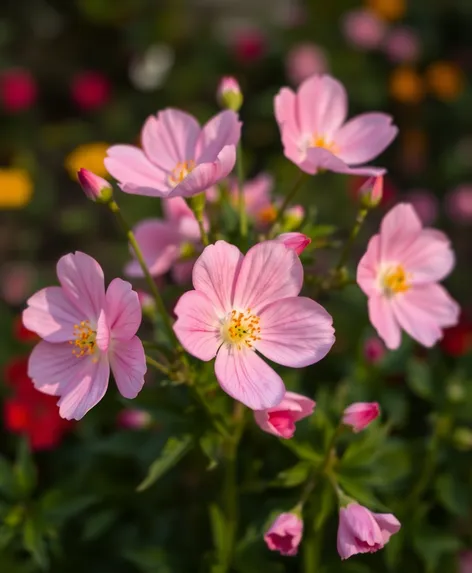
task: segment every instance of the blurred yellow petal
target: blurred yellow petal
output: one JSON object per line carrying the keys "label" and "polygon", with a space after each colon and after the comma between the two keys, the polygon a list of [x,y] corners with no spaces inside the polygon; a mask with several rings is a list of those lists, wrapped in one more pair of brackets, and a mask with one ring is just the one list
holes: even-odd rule
{"label": "blurred yellow petal", "polygon": [[439,61],[431,64],[426,71],[426,81],[431,92],[439,99],[445,101],[452,101],[458,98],[461,94],[464,88],[464,75],[461,69],[456,65],[450,62],[444,61]]}
{"label": "blurred yellow petal", "polygon": [[400,66],[393,70],[390,78],[389,89],[391,96],[395,99],[403,103],[410,104],[417,104],[421,102],[424,97],[425,93],[423,81],[421,77],[413,68],[406,66]]}
{"label": "blurred yellow petal", "polygon": [[104,142],[94,142],[92,143],[84,144],[77,147],[65,158],[65,167],[72,179],[77,180],[77,173],[79,169],[84,168],[101,177],[110,177],[105,167],[104,162],[109,144]]}
{"label": "blurred yellow petal", "polygon": [[29,174],[26,170],[18,168],[5,168],[0,170],[0,209],[17,209],[25,207],[31,200],[33,193],[33,183]]}

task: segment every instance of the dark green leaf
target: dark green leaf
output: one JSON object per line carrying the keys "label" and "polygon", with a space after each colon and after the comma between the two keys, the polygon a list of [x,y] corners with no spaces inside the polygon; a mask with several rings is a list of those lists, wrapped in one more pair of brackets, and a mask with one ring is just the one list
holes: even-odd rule
{"label": "dark green leaf", "polygon": [[468,513],[470,505],[470,500],[469,489],[464,480],[457,479],[456,480],[452,474],[443,474],[436,479],[436,496],[443,506],[452,513],[459,516],[466,516]]}
{"label": "dark green leaf", "polygon": [[406,378],[409,386],[413,393],[424,399],[428,400],[432,398],[433,389],[432,384],[430,369],[426,361],[415,359],[410,359],[407,365],[407,374]]}
{"label": "dark green leaf", "polygon": [[210,470],[214,469],[219,463],[222,452],[222,447],[223,441],[221,435],[214,432],[208,431],[200,438],[199,443],[202,450],[208,458],[209,462],[207,469]]}
{"label": "dark green leaf", "polygon": [[37,472],[27,441],[23,438],[19,443],[17,458],[14,467],[15,482],[19,493],[23,498],[29,496],[36,486],[37,480]]}
{"label": "dark green leaf", "polygon": [[43,569],[47,569],[49,562],[45,543],[41,529],[39,520],[38,520],[33,516],[28,516],[25,520],[23,527],[23,544],[25,549],[31,554],[37,565]]}
{"label": "dark green leaf", "polygon": [[275,479],[270,484],[271,486],[282,487],[295,487],[303,483],[307,478],[313,465],[306,461],[301,461],[294,466],[283,471],[279,473]]}
{"label": "dark green leaf", "polygon": [[90,541],[98,538],[107,531],[116,520],[119,512],[115,510],[104,510],[94,515],[87,520],[84,528],[83,535],[84,541]]}
{"label": "dark green leaf", "polygon": [[0,456],[0,492],[7,496],[7,497],[11,497],[14,493],[15,487],[15,478],[12,466],[3,456]]}
{"label": "dark green leaf", "polygon": [[289,449],[298,457],[303,460],[314,462],[316,464],[320,464],[323,460],[323,454],[319,453],[307,442],[298,442],[293,439],[288,440],[282,440],[279,442]]}
{"label": "dark green leaf", "polygon": [[225,563],[227,556],[227,541],[226,536],[228,532],[229,526],[223,513],[219,507],[215,504],[212,504],[209,509],[211,526],[212,530],[213,541],[218,559],[219,562]]}

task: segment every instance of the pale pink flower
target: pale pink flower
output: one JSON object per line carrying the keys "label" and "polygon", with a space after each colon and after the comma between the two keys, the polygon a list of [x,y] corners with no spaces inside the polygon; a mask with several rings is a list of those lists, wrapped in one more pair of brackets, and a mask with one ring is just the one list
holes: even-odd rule
{"label": "pale pink flower", "polygon": [[[193,265],[197,255],[202,249],[199,227],[194,215],[183,198],[178,197],[162,201],[165,219],[146,219],[137,224],[133,231],[151,275],[157,277],[172,271],[173,278],[178,283],[185,283],[190,279]],[[131,277],[140,277],[144,276],[138,261],[134,259],[125,266],[125,274]],[[130,249],[131,255],[135,253]]]}
{"label": "pale pink flower", "polygon": [[289,79],[294,85],[298,85],[313,74],[320,74],[328,72],[328,65],[325,50],[319,46],[309,42],[297,44],[288,52],[285,63],[286,73]]}
{"label": "pale pink flower", "polygon": [[364,356],[367,361],[372,364],[375,364],[381,361],[387,352],[384,344],[380,338],[373,336],[367,339],[364,345]]}
{"label": "pale pink flower", "polygon": [[264,539],[269,549],[273,551],[279,551],[281,555],[288,556],[293,556],[297,554],[299,545],[301,541],[303,533],[303,521],[296,513],[283,513],[278,516],[264,535]]}
{"label": "pale pink flower", "polygon": [[316,403],[312,400],[302,395],[292,392],[287,391],[283,399],[278,406],[264,410],[254,411],[255,421],[262,430],[278,437],[288,439],[292,438],[296,430],[295,423],[304,418],[309,416],[313,413]]}
{"label": "pale pink flower", "polygon": [[432,224],[436,220],[439,209],[438,200],[432,192],[426,189],[413,189],[408,192],[405,199],[413,206],[423,225],[428,226]]}
{"label": "pale pink flower", "polygon": [[79,182],[87,198],[95,202],[106,202],[110,200],[112,196],[112,187],[108,181],[84,168],[80,168],[77,174]]}
{"label": "pale pink flower", "polygon": [[37,389],[46,394],[59,396],[60,415],[67,419],[80,419],[102,399],[107,389],[111,369],[119,391],[126,398],[135,398],[143,386],[146,363],[142,344],[136,333],[141,322],[141,310],[137,295],[129,283],[115,277],[105,292],[103,271],[98,263],[91,257],[81,252],[62,256],[57,265],[57,274],[61,286],[48,287],[41,290],[27,300],[28,307],[23,311],[23,325],[43,339],[33,350],[29,358],[28,375]]}
{"label": "pale pink flower", "polygon": [[442,232],[428,228],[423,229],[419,218],[411,205],[400,203],[390,210],[382,221],[379,234],[372,237],[357,269],[357,283],[368,297],[369,319],[389,349],[397,349],[401,341],[401,329],[405,330],[410,336],[425,346],[432,347],[442,336],[442,329],[457,324],[459,313],[459,306],[438,282],[448,275],[454,266],[454,256],[448,239]]}
{"label": "pale pink flower", "polygon": [[342,422],[346,425],[351,426],[354,432],[357,433],[364,429],[380,415],[380,411],[379,404],[375,402],[368,403],[366,402],[359,402],[357,403],[353,403],[344,410]]}
{"label": "pale pink flower", "polygon": [[362,114],[345,123],[347,112],[347,93],[341,83],[327,75],[314,75],[303,82],[296,93],[284,86],[275,98],[275,114],[280,130],[285,156],[309,174],[316,174],[320,169],[343,173],[378,176],[384,173],[385,169],[368,166],[357,167],[376,157],[393,141],[399,129],[393,125],[391,116],[378,112]]}
{"label": "pale pink flower", "polygon": [[178,318],[174,326],[175,333],[183,346],[190,354],[207,362],[216,356],[215,367],[216,378],[224,391],[253,410],[261,410],[277,406],[286,394],[282,378],[260,357],[260,353],[270,360],[288,367],[302,368],[319,361],[327,354],[334,342],[333,318],[318,303],[308,298],[298,296],[303,283],[303,267],[295,252],[276,241],[265,241],[252,247],[244,257],[236,246],[218,240],[216,244],[206,247],[193,267],[193,284],[195,289],[184,294],[179,300],[174,311]]}
{"label": "pale pink flower", "polygon": [[288,233],[283,233],[277,236],[275,240],[281,242],[288,248],[292,249],[299,255],[303,252],[306,247],[311,243],[311,239],[307,236],[302,233],[298,232],[286,232]]}
{"label": "pale pink flower", "polygon": [[392,62],[399,63],[408,63],[416,61],[420,55],[421,49],[419,36],[415,30],[406,26],[399,26],[390,30],[387,35],[384,42],[383,48],[386,54]]}
{"label": "pale pink flower", "polygon": [[368,50],[376,49],[381,45],[386,33],[386,24],[371,11],[364,9],[359,9],[350,11],[344,14],[342,22],[342,29],[346,39],[350,44],[358,48]]}
{"label": "pale pink flower", "polygon": [[109,148],[105,164],[111,175],[119,181],[121,189],[127,193],[167,198],[180,196],[190,197],[207,189],[227,176],[233,168],[236,160],[236,145],[239,141],[241,125],[235,112],[230,110],[224,111],[210,119],[202,129],[196,119],[183,111],[169,108],[158,113],[157,117],[151,115],[145,123],[141,135],[142,149],[129,145],[116,145]]}
{"label": "pale pink flower", "polygon": [[448,193],[446,197],[446,209],[451,219],[456,222],[463,223],[470,223],[472,220],[472,184],[462,184]]}
{"label": "pale pink flower", "polygon": [[400,522],[391,514],[380,514],[371,512],[366,508],[356,503],[351,503],[345,507],[341,507],[339,514],[339,522],[337,538],[337,549],[340,556],[343,560],[360,553],[373,553],[383,548],[389,540],[391,536],[398,532],[401,526]]}

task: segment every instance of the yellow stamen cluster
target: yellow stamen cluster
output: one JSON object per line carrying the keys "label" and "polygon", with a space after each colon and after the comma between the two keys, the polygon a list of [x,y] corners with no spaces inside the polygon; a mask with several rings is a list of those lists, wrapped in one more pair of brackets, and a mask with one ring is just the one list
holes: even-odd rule
{"label": "yellow stamen cluster", "polygon": [[313,137],[312,142],[312,146],[315,147],[320,147],[326,149],[334,154],[337,152],[337,147],[335,143],[333,142],[327,141],[325,137],[321,135],[315,134]]}
{"label": "yellow stamen cluster", "polygon": [[244,345],[249,348],[252,348],[254,343],[261,339],[259,335],[261,330],[259,325],[260,321],[260,317],[252,313],[249,307],[246,311],[242,312],[243,311],[232,310],[223,327],[222,332],[225,342],[235,345],[240,351]]}
{"label": "yellow stamen cluster", "polygon": [[390,269],[386,272],[382,278],[382,283],[386,294],[390,296],[394,294],[405,292],[410,289],[410,284],[408,282],[408,276],[404,269],[400,264],[395,267]]}
{"label": "yellow stamen cluster", "polygon": [[194,160],[188,160],[190,161],[179,162],[172,171],[168,178],[169,184],[174,187],[183,181],[191,171],[195,168],[196,164]]}
{"label": "yellow stamen cluster", "polygon": [[72,354],[78,358],[80,358],[86,355],[91,355],[95,353],[96,347],[96,331],[92,330],[90,326],[90,322],[87,320],[74,325],[73,335],[76,339],[68,343],[73,345]]}

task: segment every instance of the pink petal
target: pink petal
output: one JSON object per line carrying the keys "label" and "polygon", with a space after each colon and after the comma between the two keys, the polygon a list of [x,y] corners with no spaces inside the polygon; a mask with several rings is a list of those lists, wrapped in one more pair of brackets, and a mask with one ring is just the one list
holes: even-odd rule
{"label": "pink petal", "polygon": [[22,318],[24,326],[49,342],[55,343],[68,341],[74,338],[73,333],[75,325],[84,320],[84,314],[79,311],[69,300],[65,295],[62,287],[49,287],[41,290],[28,299],[27,304],[27,308],[23,311]]}
{"label": "pink petal", "polygon": [[452,299],[442,286],[432,283],[433,284],[416,285],[402,295],[395,297],[392,301],[393,312],[401,327],[413,338],[425,346],[430,347],[443,337],[442,328],[455,325],[458,321],[460,309],[456,302]]}
{"label": "pink petal", "polygon": [[381,295],[374,294],[369,297],[368,304],[369,318],[371,323],[377,331],[379,337],[383,339],[387,347],[391,350],[397,349],[400,345],[401,339],[401,332],[392,308],[391,302]]}
{"label": "pink petal", "polygon": [[401,528],[401,524],[396,517],[392,514],[388,514],[372,513],[372,514],[380,529],[383,537],[383,542],[387,543],[392,535],[396,534]]}
{"label": "pink petal", "polygon": [[197,154],[196,159],[198,163],[203,163],[214,162],[223,148],[226,146],[236,146],[239,142],[241,131],[241,123],[236,112],[229,110],[225,110],[210,119],[203,128],[197,146]]}
{"label": "pink petal", "polygon": [[230,345],[223,344],[219,349],[215,363],[215,373],[218,381],[223,390],[232,397],[254,410],[259,410],[273,407],[280,403],[285,393],[285,387],[282,380],[276,372],[269,366],[253,351],[244,347],[240,351]]}
{"label": "pink petal", "polygon": [[201,130],[199,124],[193,116],[177,109],[169,108],[158,113],[157,118],[153,116],[149,117],[143,128],[142,135],[142,144],[147,157],[156,165],[165,171],[170,172],[175,168],[178,163],[196,159],[196,146]]}
{"label": "pink petal", "polygon": [[60,258],[57,264],[57,275],[67,297],[83,316],[88,319],[97,319],[105,304],[105,291],[103,270],[95,259],[84,253],[78,251],[64,256]]}
{"label": "pink petal", "polygon": [[161,197],[165,197],[171,190],[167,180],[167,173],[149,161],[143,151],[136,147],[128,145],[116,145],[109,148],[107,152],[108,154],[104,161],[106,167],[110,174],[119,182],[122,189],[125,193]]}
{"label": "pink petal", "polygon": [[200,163],[184,178],[182,182],[175,186],[172,191],[168,194],[168,197],[190,197],[205,190],[227,177],[234,167],[236,160],[236,148],[231,145],[222,148],[215,160],[211,163]]}
{"label": "pink petal", "polygon": [[[181,240],[178,230],[175,223],[163,221],[158,219],[147,219],[142,221],[133,229],[135,236],[151,275],[158,276],[165,274],[179,257]],[[126,266],[126,275],[134,277],[139,277],[143,276],[143,272],[137,260],[134,260]],[[134,254],[131,248],[130,249],[132,254]]]}
{"label": "pink petal", "polygon": [[195,218],[192,211],[184,199],[180,197],[176,197],[171,199],[166,199],[162,201],[162,207],[166,220],[178,222],[184,218]]}
{"label": "pink petal", "polygon": [[303,268],[299,259],[295,252],[286,248],[283,244],[276,241],[265,241],[252,247],[245,256],[237,279],[234,297],[234,308],[244,310],[250,308],[256,315],[268,304],[284,298],[297,296],[301,289],[303,282]]}
{"label": "pink petal", "polygon": [[455,262],[455,258],[448,239],[445,234],[439,231],[431,229],[424,229],[412,244],[404,251],[402,262],[408,272],[412,274],[410,282],[417,284],[428,282],[440,281],[450,273],[454,266]]}
{"label": "pink petal", "polygon": [[380,229],[380,256],[383,261],[390,261],[392,262],[401,261],[405,251],[416,239],[420,234],[422,230],[422,225],[420,220],[412,206],[405,203],[400,203],[391,209],[385,216],[382,221]]}
{"label": "pink petal", "polygon": [[293,392],[287,391],[281,404],[281,405],[285,403],[287,408],[293,411],[295,420],[296,421],[309,416],[312,414],[316,406],[316,402],[307,397],[297,393]]}
{"label": "pink petal", "polygon": [[292,133],[298,137],[299,133],[299,129],[297,124],[296,109],[297,102],[295,94],[291,88],[283,87],[274,98],[274,109],[276,120],[280,126],[286,123],[286,127],[293,132]]}
{"label": "pink petal", "polygon": [[357,167],[351,168],[341,159],[325,148],[319,147],[309,147],[306,151],[305,158],[299,166],[302,170],[310,174],[314,174],[321,169],[343,174],[372,176],[376,177],[385,174],[385,169],[368,166]]}
{"label": "pink petal", "polygon": [[358,116],[350,120],[337,131],[335,135],[335,142],[339,150],[337,154],[343,161],[350,165],[357,165],[372,160],[385,150],[388,145],[392,142],[398,132],[398,128],[392,125],[392,120],[391,116],[381,113],[367,113]]}
{"label": "pink petal", "polygon": [[380,262],[380,235],[376,234],[370,239],[366,252],[361,259],[358,265],[356,278],[359,286],[364,292],[368,296],[379,293],[378,276],[378,270]]}
{"label": "pink petal", "polygon": [[217,315],[222,318],[233,309],[233,296],[236,279],[243,257],[238,248],[224,241],[217,241],[214,245],[210,245],[205,248],[202,254],[197,260],[193,269],[193,284],[195,289],[200,291],[206,295],[215,309]]}
{"label": "pink petal", "polygon": [[328,353],[335,341],[331,317],[326,310],[313,300],[305,297],[294,297],[279,300],[266,307],[259,313],[261,330],[260,335],[261,340],[257,341],[256,347],[259,352],[276,363],[291,367],[304,367],[319,361]]}
{"label": "pink petal", "polygon": [[342,124],[345,120],[347,113],[347,94],[342,84],[330,76],[326,75],[314,75],[303,82],[299,88],[297,95],[298,113],[298,120],[302,132],[331,139],[333,134]]}
{"label": "pink petal", "polygon": [[132,399],[136,397],[141,390],[144,384],[144,375],[147,371],[146,360],[143,346],[141,341],[137,336],[133,336],[130,340],[115,340],[110,351],[109,356],[111,369],[120,394],[125,398]]}
{"label": "pink petal", "polygon": [[181,296],[174,310],[174,312],[178,318],[173,327],[176,335],[182,345],[187,352],[203,361],[211,360],[215,356],[222,341],[220,330],[220,324],[213,303],[204,292],[198,291],[188,291]]}
{"label": "pink petal", "polygon": [[115,278],[109,285],[106,294],[106,313],[109,327],[112,332],[113,339],[117,339],[128,340],[134,336],[140,326],[142,318],[141,306],[139,302],[138,294],[133,290],[130,283],[119,278]]}

